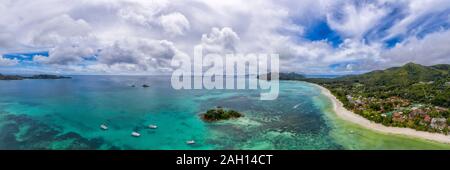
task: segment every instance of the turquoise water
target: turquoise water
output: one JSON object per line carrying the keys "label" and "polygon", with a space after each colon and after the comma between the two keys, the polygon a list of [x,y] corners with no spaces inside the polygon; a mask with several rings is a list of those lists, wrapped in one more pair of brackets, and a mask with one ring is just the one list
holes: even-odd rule
{"label": "turquoise water", "polygon": [[[175,90],[171,88],[169,77],[157,76],[75,76],[71,79],[44,80],[0,81],[0,149],[164,149],[422,149],[447,149],[448,145],[398,136],[379,134],[345,122],[336,118],[330,110],[329,100],[321,94],[319,89],[309,83],[286,81],[281,82],[279,99],[272,101],[259,101],[259,90]],[[246,115],[242,118],[214,123],[202,122],[198,114],[217,106],[234,109]],[[133,130],[143,134],[138,138],[130,136]],[[104,123],[110,128],[105,132],[98,127]],[[158,129],[147,129],[148,124],[158,124]],[[187,145],[186,140],[195,140],[197,144]],[[150,88],[141,88],[141,84],[149,84]],[[348,130],[356,131],[349,135]],[[138,87],[130,87],[134,83]]]}

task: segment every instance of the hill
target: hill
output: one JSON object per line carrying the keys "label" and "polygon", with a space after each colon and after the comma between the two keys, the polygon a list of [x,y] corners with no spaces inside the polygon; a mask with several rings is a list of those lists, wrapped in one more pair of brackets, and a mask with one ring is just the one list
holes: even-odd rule
{"label": "hill", "polygon": [[351,75],[328,79],[329,78],[306,78],[302,75],[291,73],[280,73],[280,80],[297,80],[310,82],[318,84],[330,90],[337,99],[341,101],[346,108],[370,120],[387,126],[406,127],[418,130],[443,133],[447,134],[450,129],[450,94],[450,65],[446,64],[442,64],[431,66],[425,66],[413,63],[408,63],[400,67],[394,67],[383,70],[378,70],[358,75]]}
{"label": "hill", "polygon": [[359,75],[346,76],[332,79],[307,79],[306,81],[320,84],[329,88],[332,88],[343,93],[359,93],[359,95],[366,97],[375,97],[384,99],[392,96],[396,96],[422,103],[433,104],[438,106],[449,107],[450,105],[450,78],[449,74],[450,70],[450,65],[444,64],[429,66],[425,66],[412,63],[408,63],[401,67],[395,67],[384,70],[379,70]]}
{"label": "hill", "polygon": [[4,75],[0,74],[0,80],[15,80],[32,79],[70,79],[71,77],[60,76],[56,75],[49,75],[43,74],[30,76],[26,76],[10,75]]}
{"label": "hill", "polygon": [[450,78],[449,73],[450,69],[450,65],[444,64],[429,66],[425,66],[413,63],[409,63],[399,67],[395,67],[384,70],[378,70],[359,75],[346,76],[332,79],[303,79],[306,81],[319,84],[329,89],[344,105],[348,109],[368,119],[388,126],[407,127],[424,131],[448,133],[450,122],[450,85]]}
{"label": "hill", "polygon": [[[282,80],[304,80],[305,78],[305,76],[304,75],[293,72],[289,72],[291,73],[278,73],[279,78],[277,79]],[[266,73],[268,74],[258,75],[257,78],[260,79],[270,80],[272,79],[271,77],[271,73]]]}
{"label": "hill", "polygon": [[444,78],[448,78],[449,75],[450,65],[444,65],[444,64],[432,66],[423,66],[418,64],[412,63],[408,63],[401,67],[395,67],[384,70],[373,71],[365,74],[359,75],[346,76],[335,79],[338,81],[343,81],[358,82],[366,84],[375,85],[382,85],[393,86],[398,85],[400,86],[405,85],[409,85],[420,82],[424,82],[435,81]]}

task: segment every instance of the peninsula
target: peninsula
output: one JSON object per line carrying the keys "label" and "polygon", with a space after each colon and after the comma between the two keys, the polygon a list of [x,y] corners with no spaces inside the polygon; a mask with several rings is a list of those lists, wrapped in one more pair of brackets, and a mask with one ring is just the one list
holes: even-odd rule
{"label": "peninsula", "polygon": [[70,79],[71,77],[62,76],[54,75],[41,74],[39,75],[28,76],[10,75],[4,75],[0,74],[0,80],[15,80],[32,79]]}
{"label": "peninsula", "polygon": [[292,79],[288,77],[300,77],[302,75],[292,76],[296,73],[290,73],[291,76],[287,77],[280,74],[280,80],[297,80],[309,82],[319,85],[323,93],[331,99],[334,105],[334,109],[337,115],[346,120],[351,121],[371,129],[389,133],[408,135],[447,143],[450,143],[450,136],[447,136],[450,129],[450,73],[450,65],[443,64],[431,66],[425,66],[413,63],[408,63],[403,66],[374,71],[359,75],[352,75],[333,78],[298,78]]}

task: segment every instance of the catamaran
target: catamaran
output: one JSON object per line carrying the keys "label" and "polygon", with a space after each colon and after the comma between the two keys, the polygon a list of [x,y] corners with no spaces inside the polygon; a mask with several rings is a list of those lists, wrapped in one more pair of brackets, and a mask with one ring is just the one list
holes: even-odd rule
{"label": "catamaran", "polygon": [[103,130],[108,130],[108,128],[105,124],[101,124],[103,125],[100,125],[100,128]]}
{"label": "catamaran", "polygon": [[141,134],[137,132],[133,132],[130,134],[134,137],[140,137],[141,135]]}

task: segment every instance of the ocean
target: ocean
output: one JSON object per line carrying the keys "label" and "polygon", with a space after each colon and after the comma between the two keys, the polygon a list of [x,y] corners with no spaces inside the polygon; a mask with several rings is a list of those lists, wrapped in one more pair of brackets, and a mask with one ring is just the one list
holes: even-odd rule
{"label": "ocean", "polygon": [[[281,81],[279,98],[271,101],[259,100],[261,90],[174,90],[170,83],[170,77],[164,76],[73,76],[72,79],[40,80],[0,81],[0,149],[50,149],[63,150],[67,149],[120,150],[209,150],[231,149],[236,150],[244,149],[257,150],[267,149],[272,150],[319,150],[352,149],[449,149],[450,145],[402,136],[381,134],[337,118],[331,109],[331,101],[320,93],[320,89],[308,83],[296,81]],[[241,118],[217,122],[205,122],[200,119],[199,115],[207,110],[219,106],[241,112],[246,116]],[[108,125],[108,130],[101,130],[100,124]],[[133,131],[140,133],[140,137],[130,136]],[[158,125],[157,129],[147,128],[151,124]],[[194,140],[195,144],[185,144],[190,140]],[[142,84],[148,84],[149,88],[143,88]]]}

